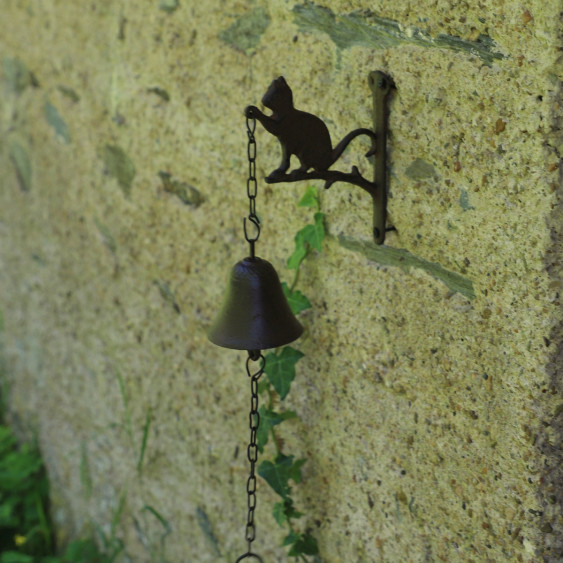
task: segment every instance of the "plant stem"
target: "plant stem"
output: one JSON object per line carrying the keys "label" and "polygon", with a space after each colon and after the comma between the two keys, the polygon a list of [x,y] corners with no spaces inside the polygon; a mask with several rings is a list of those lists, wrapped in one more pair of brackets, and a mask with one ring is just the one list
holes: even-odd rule
{"label": "plant stem", "polygon": [[272,435],[272,439],[275,445],[276,453],[276,457],[277,457],[281,454],[281,450],[280,450],[275,432],[273,427],[271,427],[270,430]]}
{"label": "plant stem", "polygon": [[[291,518],[288,518],[287,521],[289,528],[291,533],[294,534],[296,533],[291,521]],[[308,561],[304,555],[303,554],[299,554],[299,559],[306,563],[308,563]]]}
{"label": "plant stem", "polygon": [[293,292],[294,289],[297,284],[299,278],[299,274],[301,265],[305,259],[309,256],[311,250],[312,249],[308,248],[305,255],[300,261],[296,268],[295,269],[295,273],[294,278],[290,287],[290,291]]}

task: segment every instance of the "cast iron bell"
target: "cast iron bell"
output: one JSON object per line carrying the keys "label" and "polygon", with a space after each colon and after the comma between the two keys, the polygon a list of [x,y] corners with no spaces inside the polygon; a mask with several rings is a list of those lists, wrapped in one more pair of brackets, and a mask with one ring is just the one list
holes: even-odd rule
{"label": "cast iron bell", "polygon": [[292,342],[302,334],[303,328],[292,312],[283,292],[279,278],[273,266],[267,261],[257,257],[247,257],[236,264],[232,270],[229,285],[220,310],[208,333],[209,339],[215,344],[227,348],[252,351],[278,347]]}

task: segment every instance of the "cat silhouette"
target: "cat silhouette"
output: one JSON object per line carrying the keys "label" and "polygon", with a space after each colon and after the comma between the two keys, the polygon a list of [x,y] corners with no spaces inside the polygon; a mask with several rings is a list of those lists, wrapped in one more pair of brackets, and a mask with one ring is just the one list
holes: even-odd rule
{"label": "cat silhouette", "polygon": [[300,167],[291,172],[289,176],[297,176],[311,169],[321,172],[328,170],[341,155],[350,142],[356,137],[363,134],[369,136],[372,140],[372,147],[365,156],[372,156],[375,152],[375,133],[368,129],[362,128],[354,130],[348,134],[333,148],[328,128],[322,120],[315,115],[296,109],[293,104],[293,96],[292,91],[282,75],[271,83],[262,99],[264,106],[272,111],[271,116],[267,116],[255,106],[248,106],[245,110],[245,117],[250,118],[255,118],[263,125],[266,130],[278,138],[282,149],[282,161],[279,167],[268,176],[267,180],[275,180],[285,175],[290,166],[291,155],[295,155],[300,160]]}

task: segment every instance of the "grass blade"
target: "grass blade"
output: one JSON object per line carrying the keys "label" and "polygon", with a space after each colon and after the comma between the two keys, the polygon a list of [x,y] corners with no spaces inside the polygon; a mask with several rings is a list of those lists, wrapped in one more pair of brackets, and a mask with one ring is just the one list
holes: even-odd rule
{"label": "grass blade", "polygon": [[118,368],[115,368],[115,371],[119,386],[124,407],[126,423],[125,427],[130,440],[131,446],[133,446],[132,426],[129,405],[125,389],[125,386],[123,378]]}
{"label": "grass blade", "polygon": [[148,437],[151,421],[151,416],[152,412],[150,406],[146,414],[145,423],[143,429],[143,433],[142,440],[137,467],[138,472],[141,473],[141,470],[144,458]]}
{"label": "grass blade", "polygon": [[121,494],[120,497],[117,508],[113,516],[111,526],[111,532],[110,543],[113,543],[115,539],[115,533],[120,521],[124,506],[127,494],[127,489],[124,489]]}
{"label": "grass blade", "polygon": [[92,478],[90,470],[87,447],[85,442],[82,442],[81,446],[81,450],[80,473],[81,483],[85,493],[86,498],[90,499],[92,492]]}

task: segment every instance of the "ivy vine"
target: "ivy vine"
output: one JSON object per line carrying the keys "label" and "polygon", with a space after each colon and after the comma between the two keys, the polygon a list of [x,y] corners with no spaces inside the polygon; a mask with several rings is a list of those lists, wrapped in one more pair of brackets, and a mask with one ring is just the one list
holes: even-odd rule
{"label": "ivy vine", "polygon": [[[307,561],[306,555],[318,555],[318,543],[309,531],[301,531],[295,522],[304,515],[295,508],[290,483],[297,484],[302,480],[301,468],[306,463],[306,459],[297,459],[292,455],[288,455],[282,451],[283,443],[276,434],[276,427],[285,421],[297,418],[296,412],[283,408],[283,402],[286,398],[296,374],[296,365],[305,354],[288,345],[266,355],[265,377],[261,383],[258,391],[266,396],[266,404],[259,408],[260,424],[257,436],[258,450],[262,453],[271,436],[275,451],[275,458],[262,461],[258,468],[258,473],[281,498],[273,507],[273,516],[277,523],[288,530],[282,545],[288,547],[288,556]],[[305,225],[295,236],[295,248],[287,263],[287,268],[295,271],[291,285],[282,282],[282,287],[291,309],[295,315],[312,307],[308,298],[296,288],[302,263],[314,250],[321,251],[325,234],[324,222],[325,216],[320,210],[319,194],[317,188],[309,186],[298,204],[299,207],[308,207],[314,209],[313,223]]]}

